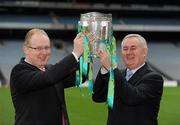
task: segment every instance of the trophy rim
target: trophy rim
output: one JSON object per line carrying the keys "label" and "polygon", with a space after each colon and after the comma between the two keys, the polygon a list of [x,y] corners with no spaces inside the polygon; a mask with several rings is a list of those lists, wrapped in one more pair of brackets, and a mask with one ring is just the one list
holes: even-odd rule
{"label": "trophy rim", "polygon": [[110,13],[107,14],[99,12],[89,12],[87,13],[81,14],[80,21],[108,21],[112,22],[112,14]]}

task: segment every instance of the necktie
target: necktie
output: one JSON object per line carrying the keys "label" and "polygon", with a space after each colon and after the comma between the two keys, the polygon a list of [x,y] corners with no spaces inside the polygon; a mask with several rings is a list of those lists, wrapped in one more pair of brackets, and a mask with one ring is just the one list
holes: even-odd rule
{"label": "necktie", "polygon": [[127,81],[132,77],[133,73],[131,70],[127,70],[126,75],[126,79]]}

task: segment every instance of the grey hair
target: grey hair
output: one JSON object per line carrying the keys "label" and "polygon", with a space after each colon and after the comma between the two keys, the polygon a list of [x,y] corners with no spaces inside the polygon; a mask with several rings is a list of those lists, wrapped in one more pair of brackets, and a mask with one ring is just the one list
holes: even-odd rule
{"label": "grey hair", "polygon": [[147,47],[147,43],[145,39],[145,38],[138,34],[129,34],[125,36],[122,41],[121,46],[122,47],[123,47],[124,41],[128,38],[134,37],[138,39],[139,41],[140,43],[141,41],[141,45],[142,44],[144,48],[149,48]]}

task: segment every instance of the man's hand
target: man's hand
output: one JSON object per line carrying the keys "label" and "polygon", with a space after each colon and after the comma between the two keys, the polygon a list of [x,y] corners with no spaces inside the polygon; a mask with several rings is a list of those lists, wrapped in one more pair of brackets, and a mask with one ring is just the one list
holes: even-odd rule
{"label": "man's hand", "polygon": [[98,55],[100,59],[100,61],[102,65],[105,69],[109,71],[110,70],[111,62],[110,56],[109,56],[107,52],[103,51],[99,51]]}
{"label": "man's hand", "polygon": [[73,51],[76,55],[78,58],[83,54],[84,50],[84,36],[82,32],[80,32],[80,34],[79,32],[74,40],[74,46]]}

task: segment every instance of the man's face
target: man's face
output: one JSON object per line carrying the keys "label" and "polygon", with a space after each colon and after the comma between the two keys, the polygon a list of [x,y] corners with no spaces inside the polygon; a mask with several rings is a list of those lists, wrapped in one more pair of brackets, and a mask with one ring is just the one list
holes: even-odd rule
{"label": "man's face", "polygon": [[138,68],[141,65],[145,62],[146,54],[147,56],[147,51],[148,49],[143,47],[142,43],[140,42],[139,41],[136,37],[132,37],[125,39],[124,43],[122,47],[122,54],[124,62],[127,68],[132,69]]}
{"label": "man's face", "polygon": [[24,51],[27,61],[33,65],[39,68],[45,68],[43,67],[47,64],[51,53],[50,42],[49,38],[47,36],[40,33],[36,33],[38,34],[34,34],[31,38],[28,45],[24,47]]}

